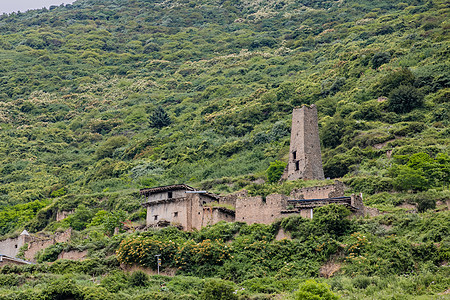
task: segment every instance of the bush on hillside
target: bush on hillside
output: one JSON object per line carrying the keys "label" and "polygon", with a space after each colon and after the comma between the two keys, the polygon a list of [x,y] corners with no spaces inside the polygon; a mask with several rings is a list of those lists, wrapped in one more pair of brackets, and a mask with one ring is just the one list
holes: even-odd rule
{"label": "bush on hillside", "polygon": [[279,181],[282,175],[287,164],[284,162],[278,161],[278,160],[274,162],[270,162],[270,166],[269,167],[266,171],[268,180],[270,183],[274,183]]}
{"label": "bush on hillside", "polygon": [[423,104],[423,97],[422,93],[417,90],[416,88],[410,85],[402,85],[397,88],[393,89],[389,94],[388,99],[389,99],[388,106],[389,110],[393,112],[400,113],[407,113],[413,110],[413,109],[421,107]]}

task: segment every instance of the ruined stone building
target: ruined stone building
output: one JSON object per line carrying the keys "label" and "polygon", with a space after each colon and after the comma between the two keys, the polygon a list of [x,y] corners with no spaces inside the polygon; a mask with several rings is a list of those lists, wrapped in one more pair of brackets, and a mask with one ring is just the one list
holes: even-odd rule
{"label": "ruined stone building", "polygon": [[[186,230],[198,229],[222,221],[270,224],[278,219],[291,215],[298,214],[306,218],[313,218],[313,209],[319,207],[333,203],[347,207],[356,215],[363,216],[369,212],[364,206],[360,195],[344,196],[344,183],[337,181],[334,184],[297,189],[293,190],[289,196],[278,194],[273,194],[266,197],[258,196],[249,196],[246,191],[241,191],[231,195],[223,196],[214,195],[205,191],[198,191],[188,185],[182,184],[144,189],[140,191],[143,200],[142,205],[147,208],[147,226],[165,226],[170,224],[179,226]],[[292,116],[291,140],[288,163],[282,178],[286,180],[312,180],[324,180],[324,174],[322,165],[318,125],[317,109],[315,105],[294,108]]]}
{"label": "ruined stone building", "polygon": [[185,230],[199,229],[205,226],[214,224],[222,220],[229,221],[234,221],[235,217],[235,212],[219,204],[219,197],[205,191],[198,191],[188,185],[182,184],[143,189],[139,192],[143,198],[142,205],[147,208],[147,218],[146,216],[147,225],[153,226],[166,225],[170,224],[180,226]]}
{"label": "ruined stone building", "polygon": [[35,262],[35,255],[40,251],[48,247],[57,243],[66,242],[70,239],[72,231],[70,228],[63,232],[59,232],[51,236],[35,235],[31,236],[25,229],[17,238],[8,238],[4,240],[0,241],[0,253],[6,260],[8,256],[9,257],[16,258],[19,253],[22,247],[27,246],[23,250],[23,255],[26,260],[31,262]]}

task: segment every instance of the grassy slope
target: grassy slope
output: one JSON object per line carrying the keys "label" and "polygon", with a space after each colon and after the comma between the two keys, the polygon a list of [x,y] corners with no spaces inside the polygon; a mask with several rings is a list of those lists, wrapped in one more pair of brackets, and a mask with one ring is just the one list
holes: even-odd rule
{"label": "grassy slope", "polygon": [[[427,182],[426,191],[418,195],[377,193],[381,191],[392,191],[394,155],[428,152],[433,158],[439,153],[448,153],[449,84],[447,4],[443,1],[407,1],[400,3],[389,1],[315,1],[253,2],[237,1],[167,2],[78,0],[72,6],[0,17],[0,139],[0,208],[2,234],[12,233],[25,225],[33,230],[64,228],[72,223],[51,223],[58,209],[73,210],[81,203],[91,208],[91,212],[122,210],[128,212],[128,218],[138,220],[141,216],[136,190],[141,187],[182,182],[220,192],[229,192],[246,186],[253,193],[286,192],[299,182],[281,186],[252,184],[261,177],[271,161],[287,159],[291,109],[297,105],[314,103],[318,106],[326,176],[343,177],[357,191],[364,191],[369,204],[395,212],[395,205],[405,200],[417,201],[417,197],[447,200],[448,181]],[[384,87],[388,78],[405,67],[412,71],[415,88],[425,96],[424,105],[407,113],[395,113],[389,110],[388,101],[378,102],[390,94]],[[159,129],[150,127],[151,116],[156,106],[162,106],[173,120],[169,126]],[[368,283],[345,279],[335,281],[334,289],[369,297],[353,287]],[[400,224],[413,224],[397,213],[368,225],[368,233],[384,236],[373,228],[382,225],[391,226],[392,218],[399,218]],[[374,56],[385,53],[388,58],[380,65],[374,65]],[[448,222],[448,217],[440,214],[419,217]],[[415,236],[417,230],[412,227],[410,232],[393,231],[400,235]],[[417,277],[417,286],[428,280],[424,274]],[[440,242],[435,233],[428,241]],[[76,216],[82,217],[86,211],[81,208]],[[405,283],[397,283],[400,295],[403,287]],[[389,290],[379,281],[378,289]],[[424,239],[415,237],[414,242],[423,243]]]}

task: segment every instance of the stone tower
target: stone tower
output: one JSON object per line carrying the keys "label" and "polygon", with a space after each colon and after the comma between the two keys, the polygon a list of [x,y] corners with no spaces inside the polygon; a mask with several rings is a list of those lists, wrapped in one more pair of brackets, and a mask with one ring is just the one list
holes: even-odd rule
{"label": "stone tower", "polygon": [[322,164],[319,135],[317,109],[315,105],[307,106],[304,105],[300,108],[293,108],[289,159],[287,167],[282,179],[293,180],[299,179],[310,180],[314,179],[319,180],[324,180],[324,174]]}

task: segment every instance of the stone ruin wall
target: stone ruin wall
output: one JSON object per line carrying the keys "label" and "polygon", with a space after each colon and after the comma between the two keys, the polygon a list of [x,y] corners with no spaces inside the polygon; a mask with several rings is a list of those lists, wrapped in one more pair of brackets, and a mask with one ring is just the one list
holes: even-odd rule
{"label": "stone ruin wall", "polygon": [[236,200],[236,214],[235,221],[241,222],[245,222],[248,224],[258,223],[269,224],[278,219],[282,217],[281,212],[286,206],[288,197],[284,195],[278,194],[271,194],[264,198],[260,196],[252,197],[238,197]]}
{"label": "stone ruin wall", "polygon": [[44,249],[57,243],[67,242],[71,237],[72,231],[71,227],[65,231],[56,233],[55,235],[49,238],[37,240],[35,238],[34,240],[29,242],[28,247],[24,254],[26,260],[30,261],[35,262],[35,256],[39,251]]}
{"label": "stone ruin wall", "polygon": [[62,259],[77,260],[83,260],[87,258],[88,252],[87,250],[81,251],[71,250],[73,251],[65,251],[61,252],[58,256],[58,259]]}
{"label": "stone ruin wall", "polygon": [[213,225],[221,221],[232,222],[236,221],[234,216],[223,211],[220,208],[216,207],[203,207],[203,216],[201,224],[201,227],[210,226],[208,225]]}
{"label": "stone ruin wall", "polygon": [[309,187],[298,189],[292,189],[290,196],[292,199],[323,199],[327,198],[340,197],[344,196],[344,184],[339,181],[335,181],[335,183],[330,185],[321,186]]}
{"label": "stone ruin wall", "polygon": [[0,268],[4,267],[2,266],[11,265],[23,265],[23,263],[16,261],[3,257],[3,259],[4,260],[0,261]]}

